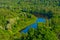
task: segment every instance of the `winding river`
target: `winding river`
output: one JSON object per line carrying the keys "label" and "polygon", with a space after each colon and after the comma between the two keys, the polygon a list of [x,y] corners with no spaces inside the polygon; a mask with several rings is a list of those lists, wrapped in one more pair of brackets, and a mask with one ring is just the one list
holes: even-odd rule
{"label": "winding river", "polygon": [[46,22],[46,19],[44,18],[37,18],[36,22],[26,27],[25,29],[20,32],[23,33],[27,33],[30,28],[32,28],[36,29],[38,25],[37,26],[38,22]]}

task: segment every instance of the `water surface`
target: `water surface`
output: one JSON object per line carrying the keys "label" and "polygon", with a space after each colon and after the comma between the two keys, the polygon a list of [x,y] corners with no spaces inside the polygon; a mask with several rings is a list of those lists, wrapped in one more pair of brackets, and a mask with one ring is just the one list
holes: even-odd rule
{"label": "water surface", "polygon": [[36,22],[26,27],[25,29],[20,32],[23,33],[27,33],[30,28],[32,28],[36,29],[38,25],[37,26],[38,22],[46,22],[46,19],[44,18],[37,18]]}

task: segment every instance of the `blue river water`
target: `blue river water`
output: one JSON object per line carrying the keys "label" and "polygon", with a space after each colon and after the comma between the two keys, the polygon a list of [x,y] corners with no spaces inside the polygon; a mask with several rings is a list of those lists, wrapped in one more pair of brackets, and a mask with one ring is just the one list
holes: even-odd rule
{"label": "blue river water", "polygon": [[44,18],[37,18],[36,22],[28,26],[20,32],[23,33],[27,33],[30,28],[32,28],[36,29],[38,25],[37,26],[38,22],[46,22],[46,19]]}

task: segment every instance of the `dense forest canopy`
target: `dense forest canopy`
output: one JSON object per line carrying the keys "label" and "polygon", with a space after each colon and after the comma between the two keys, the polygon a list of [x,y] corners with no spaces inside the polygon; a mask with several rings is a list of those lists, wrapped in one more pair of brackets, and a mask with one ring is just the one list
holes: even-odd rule
{"label": "dense forest canopy", "polygon": [[[60,0],[0,0],[0,40],[60,40]],[[26,34],[22,33],[22,34],[18,31],[20,31],[25,28],[29,25],[35,22],[38,17],[41,17],[46,18],[46,23],[45,24],[43,23],[38,23],[38,27],[37,25],[38,28],[36,29],[31,28]]]}

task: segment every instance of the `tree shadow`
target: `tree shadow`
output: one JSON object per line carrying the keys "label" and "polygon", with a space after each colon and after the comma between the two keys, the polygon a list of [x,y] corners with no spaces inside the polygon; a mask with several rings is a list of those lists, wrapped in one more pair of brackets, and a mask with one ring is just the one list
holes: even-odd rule
{"label": "tree shadow", "polygon": [[32,10],[29,12],[37,17],[41,17],[48,18],[49,19],[53,17],[53,13],[50,9],[47,13],[45,10],[38,11],[40,12],[36,11],[32,11]]}

